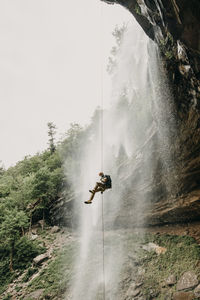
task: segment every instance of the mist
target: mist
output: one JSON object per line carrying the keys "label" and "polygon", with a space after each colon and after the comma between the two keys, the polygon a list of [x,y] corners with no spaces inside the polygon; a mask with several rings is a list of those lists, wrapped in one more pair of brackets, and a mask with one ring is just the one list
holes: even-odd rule
{"label": "mist", "polygon": [[[144,224],[143,211],[150,208],[151,202],[147,195],[143,191],[143,187],[147,186],[150,192],[153,183],[157,165],[157,157],[152,158],[153,151],[159,153],[163,162],[166,185],[170,186],[167,180],[166,170],[171,160],[169,146],[170,142],[169,117],[173,121],[171,114],[169,89],[164,74],[156,45],[147,37],[137,23],[133,19],[124,31],[120,45],[116,55],[116,64],[113,69],[112,75],[112,91],[110,99],[103,99],[101,107],[95,115],[85,143],[82,147],[79,172],[74,177],[73,187],[77,196],[74,210],[76,215],[80,240],[80,246],[75,266],[75,275],[71,292],[73,300],[83,299],[104,299],[104,283],[105,287],[106,299],[120,299],[118,292],[120,281],[120,274],[124,262],[127,256],[123,230],[130,227],[134,231],[140,224]],[[112,190],[104,191],[103,195],[97,193],[91,205],[85,205],[84,201],[88,200],[90,196],[88,190],[94,188],[95,182],[99,180],[98,174],[101,171],[112,176],[113,184]],[[133,184],[132,170],[137,166],[138,160],[143,161],[143,169],[137,171],[137,175]],[[123,216],[124,205],[128,206],[128,214]],[[151,147],[146,146],[153,135],[157,136],[151,141]],[[104,109],[105,101],[110,102],[109,108]],[[129,219],[134,220],[131,225]]]}

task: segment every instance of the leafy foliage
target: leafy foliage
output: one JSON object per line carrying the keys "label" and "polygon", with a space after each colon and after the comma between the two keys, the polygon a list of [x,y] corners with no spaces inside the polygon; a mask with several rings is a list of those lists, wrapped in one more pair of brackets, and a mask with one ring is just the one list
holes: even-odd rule
{"label": "leafy foliage", "polygon": [[[54,200],[61,196],[66,186],[70,189],[71,172],[73,168],[79,168],[79,162],[81,145],[86,135],[86,130],[84,130],[77,124],[72,124],[71,127],[60,142],[56,146],[55,141],[55,132],[56,126],[52,123],[48,123],[49,148],[42,153],[38,153],[33,156],[27,156],[21,161],[14,166],[6,170],[1,164],[0,169],[0,286],[2,287],[12,281],[15,276],[16,272],[21,272],[31,264],[34,257],[44,252],[45,249],[36,242],[29,239],[27,233],[32,223],[44,218],[47,224],[49,221],[48,212],[50,206]],[[30,268],[29,272],[24,280],[28,279],[34,271]]]}
{"label": "leafy foliage", "polygon": [[15,268],[22,269],[26,268],[27,266],[31,264],[33,258],[42,253],[45,251],[45,248],[40,245],[35,241],[33,241],[29,240],[26,236],[23,236],[16,244],[16,249],[15,253],[14,264]]}
{"label": "leafy foliage", "polygon": [[111,74],[113,73],[117,65],[117,54],[119,53],[121,44],[122,44],[124,34],[127,28],[125,24],[119,28],[120,27],[116,26],[112,34],[115,39],[116,43],[116,45],[112,47],[111,53],[111,57],[110,55],[107,68],[108,73]]}
{"label": "leafy foliage", "polygon": [[23,278],[22,279],[23,282],[27,282],[31,276],[37,272],[38,270],[38,268],[34,268],[30,267],[27,271],[27,272]]}
{"label": "leafy foliage", "polygon": [[48,128],[49,144],[49,149],[52,155],[55,152],[56,148],[55,144],[55,140],[56,126],[51,122],[50,122],[47,124]]}

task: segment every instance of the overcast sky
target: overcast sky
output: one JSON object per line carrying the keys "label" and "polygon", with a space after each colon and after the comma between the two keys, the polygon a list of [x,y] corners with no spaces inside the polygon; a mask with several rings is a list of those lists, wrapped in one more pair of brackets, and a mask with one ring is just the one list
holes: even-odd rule
{"label": "overcast sky", "polygon": [[46,148],[48,139],[47,132],[47,122],[54,122],[57,127],[58,135],[67,131],[70,123],[76,122],[83,125],[88,123],[95,109],[101,102],[101,65],[103,65],[103,86],[105,102],[109,102],[109,78],[105,70],[110,50],[115,43],[111,33],[117,24],[121,25],[132,19],[131,14],[119,5],[110,5],[103,3],[99,0],[15,0],[0,0],[0,97],[1,104],[0,125],[0,159],[6,167],[12,165],[26,155],[31,155]]}

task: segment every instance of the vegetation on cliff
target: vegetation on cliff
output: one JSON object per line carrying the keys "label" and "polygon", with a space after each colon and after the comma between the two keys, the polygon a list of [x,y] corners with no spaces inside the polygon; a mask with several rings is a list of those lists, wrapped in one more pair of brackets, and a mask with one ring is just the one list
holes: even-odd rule
{"label": "vegetation on cliff", "polygon": [[54,140],[55,126],[49,122],[49,148],[42,153],[39,153],[31,157],[26,157],[21,161],[6,170],[2,166],[0,174],[0,286],[11,282],[18,272],[21,272],[31,264],[33,258],[39,254],[45,251],[45,247],[43,247],[35,241],[31,240],[31,226],[40,220],[43,220],[41,224],[51,224],[51,220],[49,214],[49,207],[56,199],[60,197],[65,188],[70,189],[70,174],[64,171],[65,166],[69,171],[71,163],[76,160],[75,153],[81,140],[82,129],[79,125],[73,124],[62,141],[56,145]]}

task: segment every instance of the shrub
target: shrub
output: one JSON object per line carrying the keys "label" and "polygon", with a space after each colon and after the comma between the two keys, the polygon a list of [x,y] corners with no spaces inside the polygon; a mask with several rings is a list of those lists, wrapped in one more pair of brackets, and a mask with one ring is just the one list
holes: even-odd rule
{"label": "shrub", "polygon": [[21,238],[16,244],[14,259],[14,265],[15,269],[23,269],[29,265],[30,265],[34,257],[35,257],[40,254],[45,252],[45,248],[41,246],[36,242],[38,241],[32,241],[30,240],[25,236]]}
{"label": "shrub", "polygon": [[23,278],[22,279],[23,282],[25,282],[29,281],[30,277],[39,270],[36,268],[29,268],[27,272]]}

